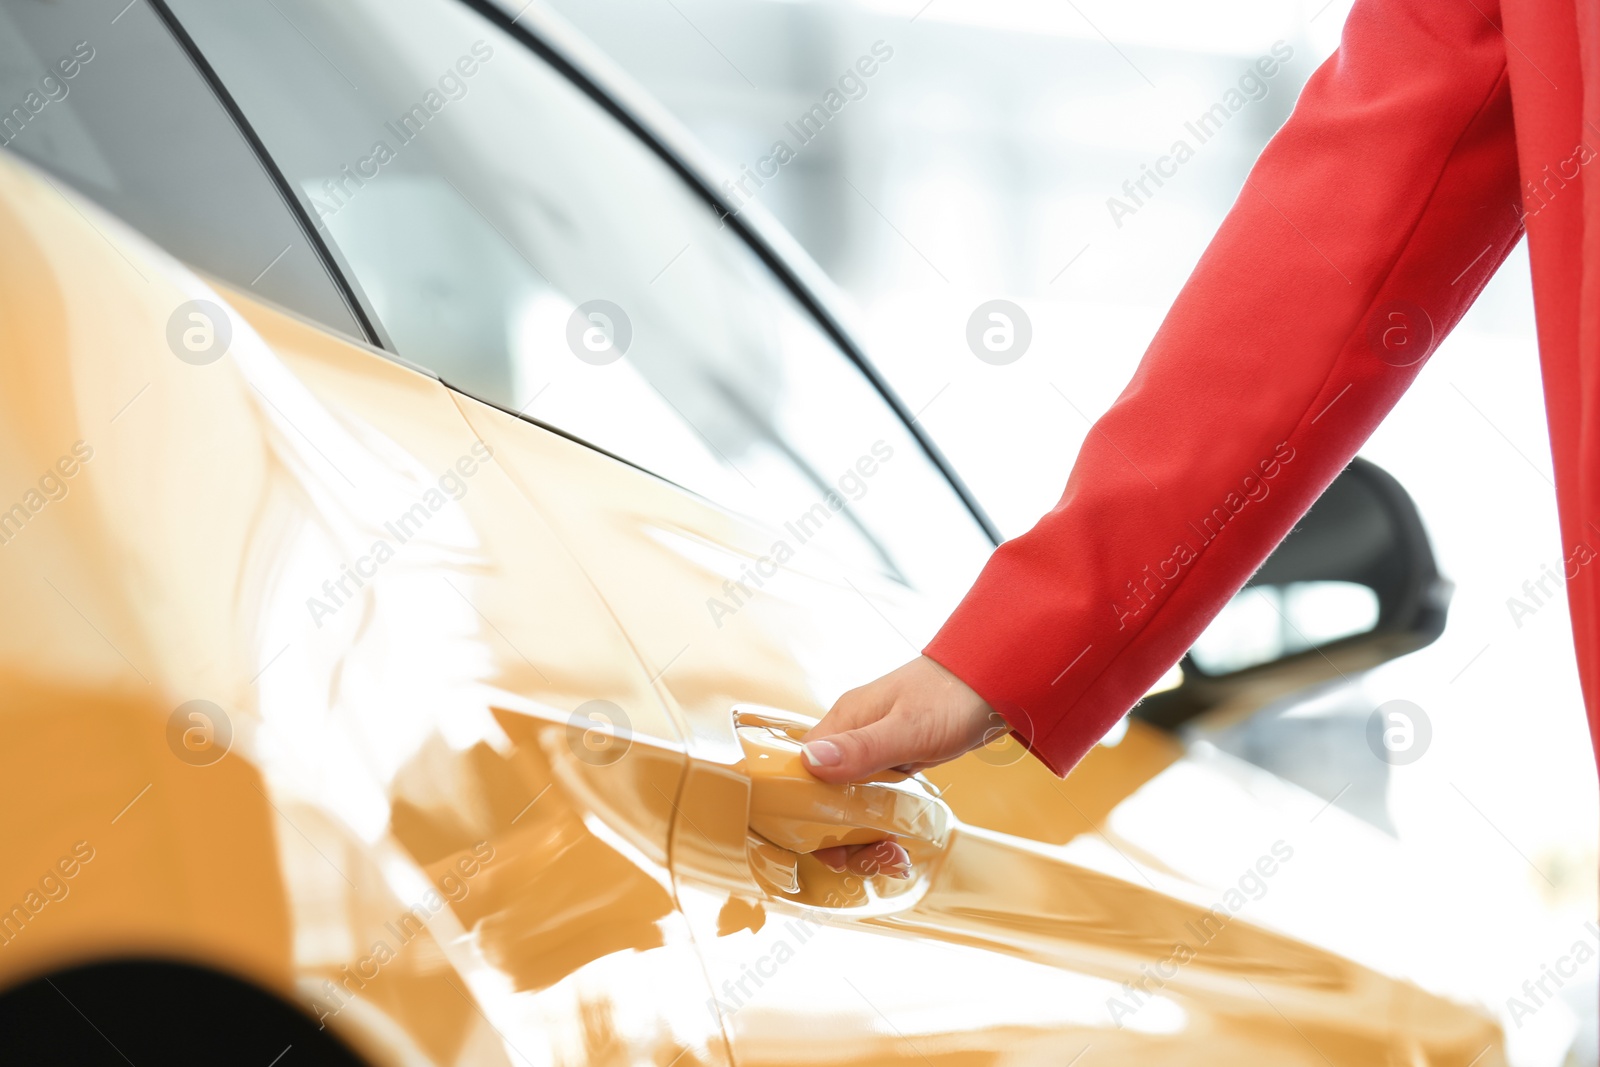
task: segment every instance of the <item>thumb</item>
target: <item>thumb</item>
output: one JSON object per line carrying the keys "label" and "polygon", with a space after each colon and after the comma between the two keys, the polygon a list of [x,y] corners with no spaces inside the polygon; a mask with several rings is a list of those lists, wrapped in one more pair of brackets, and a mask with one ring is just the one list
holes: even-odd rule
{"label": "thumb", "polygon": [[805,765],[812,775],[825,782],[838,783],[859,780],[894,767],[914,762],[920,757],[913,734],[898,717],[890,715],[863,726],[807,741],[803,747]]}

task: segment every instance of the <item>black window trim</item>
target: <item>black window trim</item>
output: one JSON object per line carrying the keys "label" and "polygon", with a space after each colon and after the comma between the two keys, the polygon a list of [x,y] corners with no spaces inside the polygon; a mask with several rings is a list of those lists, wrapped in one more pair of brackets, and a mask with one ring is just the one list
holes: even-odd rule
{"label": "black window trim", "polygon": [[[149,0],[150,6],[191,61],[254,154],[301,230],[310,247],[369,344],[393,355],[394,349],[364,292],[336,248],[326,240],[302,197],[287,179],[238,105],[198,46],[164,0]],[[327,324],[318,322],[322,328],[329,328]]]}

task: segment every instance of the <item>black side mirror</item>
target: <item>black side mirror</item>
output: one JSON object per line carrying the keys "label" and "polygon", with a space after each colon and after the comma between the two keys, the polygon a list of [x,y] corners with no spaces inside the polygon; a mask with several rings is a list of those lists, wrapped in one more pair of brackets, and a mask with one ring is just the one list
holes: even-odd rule
{"label": "black side mirror", "polygon": [[1183,683],[1147,698],[1133,714],[1168,729],[1203,713],[1225,707],[1243,713],[1293,691],[1368,669],[1431,644],[1444,630],[1452,585],[1442,578],[1414,501],[1393,477],[1371,462],[1358,458],[1338,476],[1247,585],[1214,620],[1182,661]]}

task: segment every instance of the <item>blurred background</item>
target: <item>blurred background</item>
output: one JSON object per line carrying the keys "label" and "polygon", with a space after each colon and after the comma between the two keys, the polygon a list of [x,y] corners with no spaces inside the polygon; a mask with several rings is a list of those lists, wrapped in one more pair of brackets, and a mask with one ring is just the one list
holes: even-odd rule
{"label": "blurred background", "polygon": [[[700,138],[736,204],[753,199],[782,222],[839,286],[875,361],[946,452],[1008,537],[1022,532],[1056,500],[1089,425],[1119,392],[1267,140],[1288,116],[1303,82],[1336,47],[1349,4],[1341,0],[1150,0],[1136,5],[1084,0],[534,0],[576,27]],[[1445,635],[1431,647],[1213,741],[1325,795],[1400,838],[1481,902],[1487,926],[1499,908],[1535,908],[1544,921],[1523,962],[1529,978],[1584,939],[1596,911],[1597,786],[1562,594],[1533,606],[1522,586],[1562,567],[1525,249],[1517,250],[1362,454],[1392,472],[1416,499],[1455,594]],[[1434,733],[1426,758],[1391,768],[1371,759],[1359,781],[1343,766],[1377,705],[1402,698],[1425,709]],[[1244,105],[1149,197],[1123,189],[1187,132],[1184,125],[1221,100],[1263,55],[1277,58],[1275,74],[1250,85]],[[993,298],[1016,302],[1031,321],[1032,343],[1020,360],[999,367],[976,359],[965,338],[969,315]],[[1584,1062],[1595,1063],[1596,963],[1562,991],[1585,1025]],[[825,125],[801,120],[833,90],[844,101]],[[873,57],[874,74],[840,82],[862,57]]]}

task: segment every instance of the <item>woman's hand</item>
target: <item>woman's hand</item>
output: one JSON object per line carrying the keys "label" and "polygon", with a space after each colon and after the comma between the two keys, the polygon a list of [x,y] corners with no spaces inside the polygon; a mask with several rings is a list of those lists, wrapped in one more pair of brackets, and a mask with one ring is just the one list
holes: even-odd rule
{"label": "woman's hand", "polygon": [[[816,727],[807,733],[803,750],[808,770],[820,780],[836,783],[855,781],[889,769],[911,773],[952,760],[1008,731],[1008,726],[977,693],[936,662],[923,655],[867,685],[846,692]],[[814,855],[832,869],[865,875],[884,874],[906,878],[911,861],[903,848],[890,840],[864,845],[820,849]]]}

